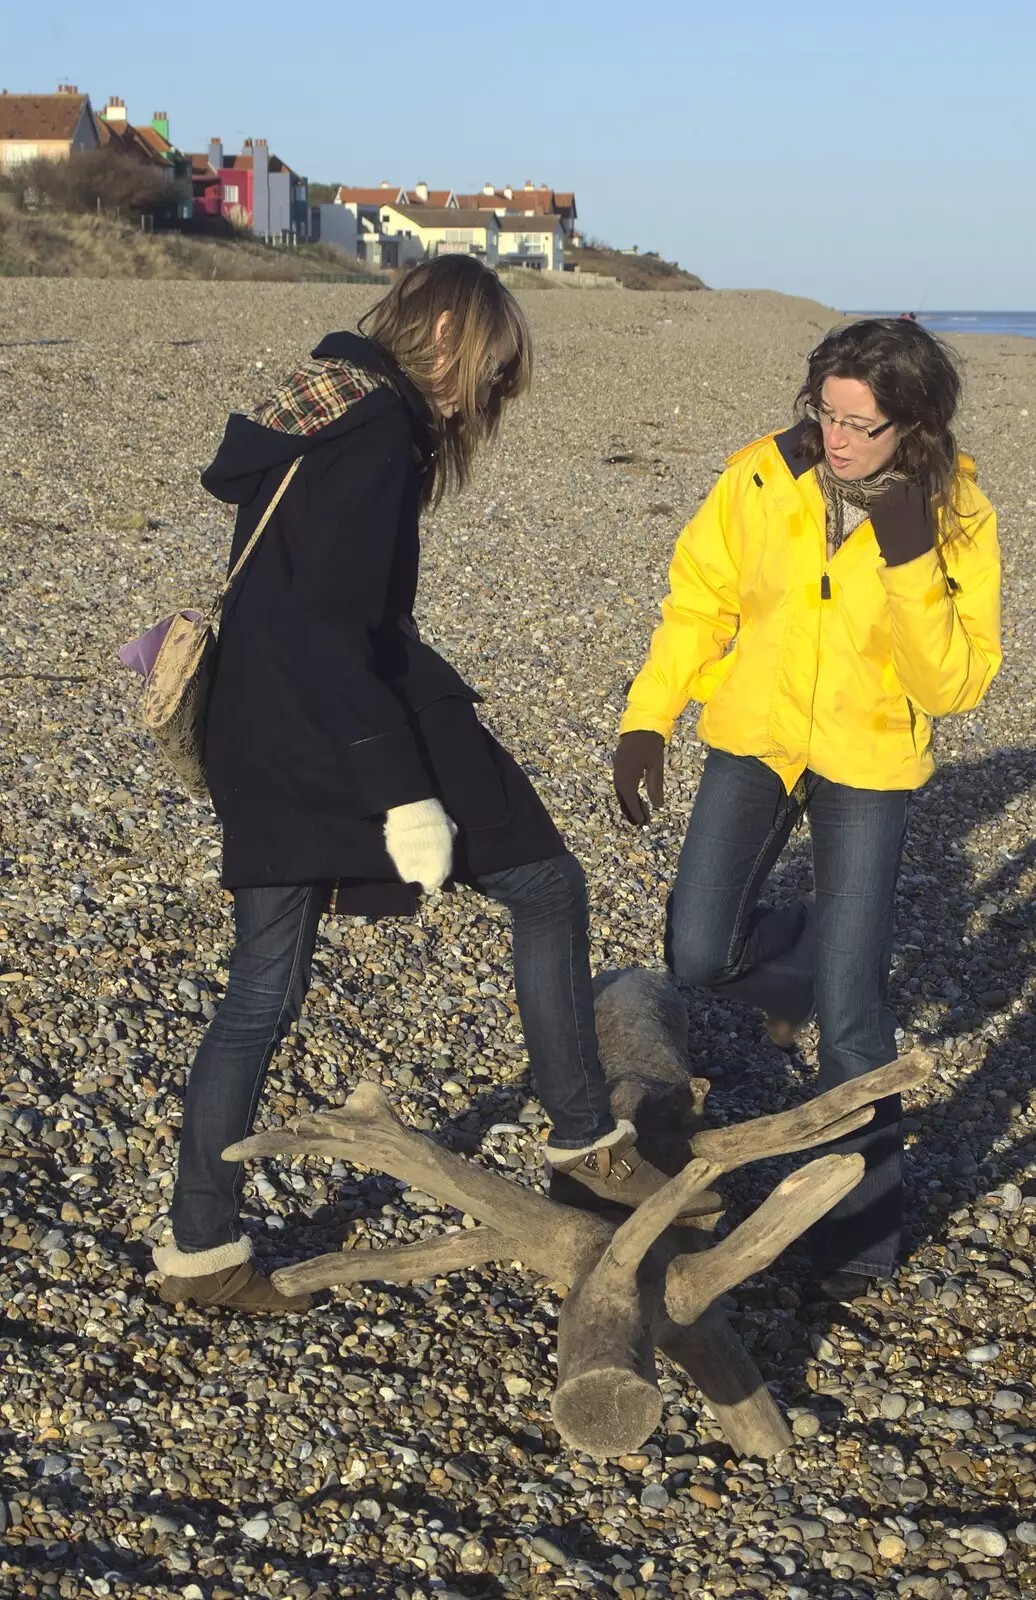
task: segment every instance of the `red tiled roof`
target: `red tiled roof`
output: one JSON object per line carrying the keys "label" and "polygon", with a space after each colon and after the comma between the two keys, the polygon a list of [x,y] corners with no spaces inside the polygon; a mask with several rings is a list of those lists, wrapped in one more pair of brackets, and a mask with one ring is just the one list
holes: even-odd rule
{"label": "red tiled roof", "polygon": [[136,133],[150,148],[160,155],[170,154],[174,153],[174,148],[168,140],[152,125],[146,126],[136,126]]}
{"label": "red tiled roof", "polygon": [[89,97],[81,94],[62,93],[46,95],[14,95],[0,93],[0,139],[47,142],[72,139],[84,108],[89,102]]}
{"label": "red tiled roof", "polygon": [[163,139],[158,146],[152,144],[146,135],[152,132],[151,128],[143,129],[127,123],[110,123],[103,116],[96,119],[102,147],[116,149],[125,154],[152,164],[166,166],[163,156],[172,148]]}
{"label": "red tiled roof", "polygon": [[472,195],[457,196],[459,204],[482,210],[487,209],[492,210],[501,209],[519,212],[551,213],[553,209],[553,193],[548,190],[527,190],[523,188],[514,188],[509,199],[501,189],[489,194],[482,192]]}
{"label": "red tiled roof", "polygon": [[368,206],[400,203],[406,191],[397,186],[381,187],[366,187],[340,186],[338,190],[338,203]]}
{"label": "red tiled roof", "polygon": [[435,190],[429,189],[427,193],[427,199],[422,200],[416,190],[406,190],[407,202],[412,206],[424,206],[440,208],[447,208],[449,200],[453,195],[453,191],[449,189]]}

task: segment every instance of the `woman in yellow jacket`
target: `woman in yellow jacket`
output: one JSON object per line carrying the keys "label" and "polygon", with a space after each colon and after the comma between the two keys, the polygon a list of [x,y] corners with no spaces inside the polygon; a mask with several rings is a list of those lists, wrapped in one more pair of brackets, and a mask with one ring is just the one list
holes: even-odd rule
{"label": "woman in yellow jacket", "polygon": [[[625,816],[636,825],[648,820],[640,783],[655,806],[662,803],[664,745],[689,700],[705,703],[697,730],[709,749],[668,908],[666,956],[678,982],[711,989],[764,1010],[774,1039],[786,1043],[812,1014],[818,1022],[820,1083],[823,1090],[895,1059],[895,1024],[886,1004],[894,898],[910,794],[932,774],[931,719],[976,707],[1000,666],[1000,565],[995,516],[950,432],[961,386],[951,354],[915,322],[870,318],[829,334],[811,355],[794,426],[738,452],[678,541],[661,618],[645,665],[631,686],[615,759],[615,785]],[[898,1097],[882,1101],[869,1128],[840,1147],[866,1155],[862,1183],[814,1230],[811,1245],[822,1292],[849,1299],[895,1268],[902,1222],[902,1141]],[[758,902],[764,882],[804,813],[809,819],[814,862],[815,900],[776,910]]]}

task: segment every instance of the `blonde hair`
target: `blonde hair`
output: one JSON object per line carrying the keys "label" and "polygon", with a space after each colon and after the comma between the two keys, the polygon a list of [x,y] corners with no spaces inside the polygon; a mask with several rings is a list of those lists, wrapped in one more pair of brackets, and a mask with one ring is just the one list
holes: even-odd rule
{"label": "blonde hair", "polygon": [[[417,264],[359,322],[360,330],[386,350],[427,401],[437,446],[432,470],[424,487],[423,503],[438,504],[447,489],[459,490],[467,483],[477,449],[496,434],[504,405],[529,389],[532,373],[532,350],[528,326],[520,306],[491,269],[472,256],[448,255]],[[457,408],[448,418],[441,414],[443,404]],[[443,312],[448,320],[438,333]]]}

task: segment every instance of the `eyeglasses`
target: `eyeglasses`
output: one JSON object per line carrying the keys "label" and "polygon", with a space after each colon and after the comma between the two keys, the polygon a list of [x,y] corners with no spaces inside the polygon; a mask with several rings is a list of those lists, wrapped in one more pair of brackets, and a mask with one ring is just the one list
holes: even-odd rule
{"label": "eyeglasses", "polygon": [[868,427],[866,424],[845,419],[839,419],[827,408],[808,402],[804,408],[806,415],[823,428],[838,426],[853,434],[873,440],[895,425],[890,419],[874,427]]}

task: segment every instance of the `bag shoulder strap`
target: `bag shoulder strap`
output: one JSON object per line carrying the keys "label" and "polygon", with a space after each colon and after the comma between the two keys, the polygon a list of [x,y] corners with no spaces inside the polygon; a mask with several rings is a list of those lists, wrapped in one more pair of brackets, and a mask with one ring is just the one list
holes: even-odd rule
{"label": "bag shoulder strap", "polygon": [[274,513],[291,480],[301,464],[303,458],[299,457],[293,460],[270,500],[255,529],[212,605],[209,615],[211,619],[218,615],[229,592]]}

